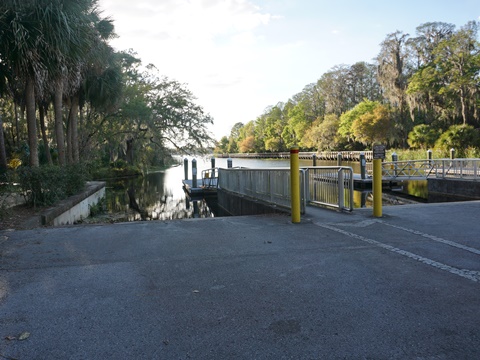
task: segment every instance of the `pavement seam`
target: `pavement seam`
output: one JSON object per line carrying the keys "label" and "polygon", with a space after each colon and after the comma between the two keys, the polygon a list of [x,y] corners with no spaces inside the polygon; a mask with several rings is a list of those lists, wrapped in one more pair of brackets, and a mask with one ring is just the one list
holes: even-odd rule
{"label": "pavement seam", "polygon": [[480,282],[480,272],[466,269],[459,269],[410,252],[380,242],[363,236],[340,229],[328,224],[320,223],[316,222],[315,225],[337,232],[355,239],[357,239],[367,243],[406,257],[436,268],[443,270],[455,275],[465,278],[474,282]]}

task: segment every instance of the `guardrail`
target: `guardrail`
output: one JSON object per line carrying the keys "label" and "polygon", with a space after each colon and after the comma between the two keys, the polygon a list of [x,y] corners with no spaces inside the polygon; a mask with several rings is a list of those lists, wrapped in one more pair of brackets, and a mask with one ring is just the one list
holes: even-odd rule
{"label": "guardrail", "polygon": [[[405,161],[385,162],[382,163],[382,175],[385,180],[390,180],[403,178],[415,180],[418,179],[426,179],[430,177],[440,178],[472,180],[475,181],[480,180],[480,159],[468,159],[436,159],[414,160]],[[371,166],[369,166],[366,171],[371,172]]]}
{"label": "guardrail", "polygon": [[[251,169],[247,168],[237,168],[225,169],[219,168],[218,173],[218,186],[222,189],[239,195],[243,195],[285,208],[290,210],[291,206],[290,168]],[[353,171],[351,167],[335,167],[308,167],[300,169],[301,205],[301,213],[304,214],[308,203],[326,206],[343,210],[352,211],[354,206],[353,193]]]}

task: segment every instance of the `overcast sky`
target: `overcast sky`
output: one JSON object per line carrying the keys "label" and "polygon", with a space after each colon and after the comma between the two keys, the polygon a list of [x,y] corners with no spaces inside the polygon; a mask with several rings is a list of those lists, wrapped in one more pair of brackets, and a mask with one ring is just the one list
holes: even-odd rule
{"label": "overcast sky", "polygon": [[310,83],[316,82],[322,75],[336,65],[343,64],[351,65],[359,61],[371,61],[380,51],[379,45],[388,34],[398,30],[414,35],[416,27],[427,22],[440,21],[462,26],[470,20],[480,20],[480,0],[405,0],[401,1],[379,0],[155,0],[99,0],[103,15],[113,18],[118,38],[111,43],[118,50],[134,49],[145,65],[153,63],[161,74],[185,83],[197,98],[197,103],[214,117],[215,125],[211,130],[216,139],[229,134],[234,123],[255,120],[270,105],[286,101]]}

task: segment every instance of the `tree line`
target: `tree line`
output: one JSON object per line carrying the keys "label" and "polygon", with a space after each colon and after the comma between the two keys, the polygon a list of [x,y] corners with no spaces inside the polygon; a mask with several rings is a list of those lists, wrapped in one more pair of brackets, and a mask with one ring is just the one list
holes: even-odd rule
{"label": "tree line", "polygon": [[1,0],[0,10],[0,171],[17,166],[21,163],[34,167],[44,164],[57,164],[61,167],[86,161],[104,163],[120,159],[133,163],[140,161],[146,164],[160,164],[173,150],[186,151],[205,147],[212,139],[206,128],[213,120],[196,101],[194,95],[180,82],[161,76],[153,65],[144,66],[133,51],[116,52],[109,43],[115,36],[113,20],[102,16],[96,0]]}
{"label": "tree line", "polygon": [[221,153],[275,152],[284,151],[295,145],[306,151],[329,150],[363,150],[378,142],[396,148],[426,149],[434,147],[444,152],[455,147],[459,155],[471,154],[478,156],[480,145],[479,129],[480,125],[480,46],[478,36],[479,22],[472,21],[458,29],[452,24],[441,22],[426,23],[417,27],[415,37],[400,31],[388,34],[380,46],[380,50],[373,63],[359,62],[352,65],[337,65],[322,75],[317,82],[306,85],[303,90],[287,101],[269,107],[253,121],[236,123],[228,136],[223,136],[214,151]]}

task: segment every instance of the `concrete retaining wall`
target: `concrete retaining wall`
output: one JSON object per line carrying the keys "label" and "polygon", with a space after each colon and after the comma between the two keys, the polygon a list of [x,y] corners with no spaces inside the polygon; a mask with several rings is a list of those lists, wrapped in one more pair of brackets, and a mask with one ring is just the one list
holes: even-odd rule
{"label": "concrete retaining wall", "polygon": [[270,204],[245,196],[240,195],[220,189],[219,188],[217,193],[218,199],[218,206],[223,214],[223,216],[229,215],[231,216],[254,215],[278,213],[290,214],[290,210],[285,208]]}
{"label": "concrete retaining wall", "polygon": [[428,202],[438,202],[459,201],[480,200],[480,182],[476,181],[461,180],[455,179],[428,179]]}
{"label": "concrete retaining wall", "polygon": [[97,204],[105,195],[105,182],[88,182],[84,191],[60,202],[51,208],[42,213],[41,220],[42,225],[51,225],[56,226],[73,224],[78,221],[89,216],[90,212],[90,207]]}

